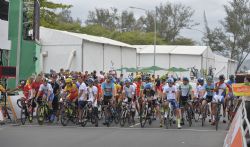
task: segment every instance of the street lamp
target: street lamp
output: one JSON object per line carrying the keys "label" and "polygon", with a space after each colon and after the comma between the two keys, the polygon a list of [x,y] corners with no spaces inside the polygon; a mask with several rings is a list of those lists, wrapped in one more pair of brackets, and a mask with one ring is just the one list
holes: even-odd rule
{"label": "street lamp", "polygon": [[[157,15],[156,10],[155,8],[154,22],[154,56],[153,60],[154,58],[153,65],[156,66],[156,32],[157,34],[156,29],[157,25],[156,24],[156,17],[157,17],[156,13]],[[145,12],[146,13],[149,11],[145,9],[132,6],[131,6],[128,8],[134,9],[141,10]],[[154,69],[154,76],[155,74],[155,67]]]}

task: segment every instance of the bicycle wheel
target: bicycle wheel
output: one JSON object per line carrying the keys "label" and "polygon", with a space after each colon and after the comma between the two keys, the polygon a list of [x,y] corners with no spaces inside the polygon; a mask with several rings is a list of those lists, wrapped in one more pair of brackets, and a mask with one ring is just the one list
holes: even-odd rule
{"label": "bicycle wheel", "polygon": [[125,126],[126,120],[126,111],[122,111],[122,113],[120,121],[120,126],[123,127]]}
{"label": "bicycle wheel", "polygon": [[61,111],[61,117],[60,121],[61,119],[61,123],[63,126],[67,126],[70,119],[69,116],[69,110],[70,109],[66,108],[65,109]]}
{"label": "bicycle wheel", "polygon": [[140,116],[140,120],[141,128],[144,128],[147,121],[147,118],[146,118],[148,114],[147,113],[147,109],[145,109],[143,113],[142,111],[142,114]]}
{"label": "bicycle wheel", "polygon": [[192,125],[192,110],[190,108],[187,110],[187,113],[188,117],[187,115],[189,126],[190,128]]}
{"label": "bicycle wheel", "polygon": [[26,108],[27,107],[23,107],[21,110],[21,118],[20,118],[22,125],[26,125],[25,124],[27,118],[27,117],[26,113],[27,115]]}
{"label": "bicycle wheel", "polygon": [[37,111],[37,120],[39,125],[43,125],[45,117],[44,112],[44,106],[38,106]]}
{"label": "bicycle wheel", "polygon": [[87,125],[88,120],[87,117],[88,119],[88,114],[86,109],[83,109],[82,111],[81,122],[81,126],[84,127]]}
{"label": "bicycle wheel", "polygon": [[218,130],[218,126],[220,118],[220,106],[221,108],[220,104],[217,104],[217,109],[215,121],[216,120],[215,124],[216,126],[216,132]]}
{"label": "bicycle wheel", "polygon": [[29,123],[32,123],[33,121],[33,112],[34,108],[31,106],[32,107],[29,113],[29,118],[28,116]]}
{"label": "bicycle wheel", "polygon": [[120,120],[119,114],[116,110],[115,113],[113,115],[114,120],[115,124],[119,124]]}

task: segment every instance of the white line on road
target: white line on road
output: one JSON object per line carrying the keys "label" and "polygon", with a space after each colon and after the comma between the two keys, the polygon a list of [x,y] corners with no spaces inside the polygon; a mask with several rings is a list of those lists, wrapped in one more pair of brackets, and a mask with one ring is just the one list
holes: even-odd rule
{"label": "white line on road", "polygon": [[[129,130],[158,130],[175,131],[185,131],[202,132],[218,132],[219,131],[214,130],[206,130],[190,129],[171,129],[155,128],[134,128],[134,126],[136,126],[140,124],[141,123],[138,123],[134,125],[129,127],[129,128],[113,127],[88,127],[72,126],[48,126],[32,125],[20,125],[20,127],[36,127],[53,128],[73,128],[90,129],[112,129]],[[220,133],[221,132],[228,132],[225,130],[219,130]]]}
{"label": "white line on road", "polygon": [[140,123],[135,124],[128,127],[133,128],[136,126],[140,125]]}

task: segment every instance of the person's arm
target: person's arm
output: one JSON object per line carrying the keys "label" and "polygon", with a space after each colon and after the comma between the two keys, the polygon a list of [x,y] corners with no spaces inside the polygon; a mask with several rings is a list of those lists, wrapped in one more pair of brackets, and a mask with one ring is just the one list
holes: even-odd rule
{"label": "person's arm", "polygon": [[114,99],[115,93],[114,83],[113,85],[112,83],[112,99]]}

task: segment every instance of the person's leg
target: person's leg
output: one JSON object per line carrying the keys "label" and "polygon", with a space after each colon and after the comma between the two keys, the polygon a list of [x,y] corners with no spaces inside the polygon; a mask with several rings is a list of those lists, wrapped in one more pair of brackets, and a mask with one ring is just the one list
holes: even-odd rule
{"label": "person's leg", "polygon": [[212,110],[211,117],[212,125],[216,124],[215,123],[215,119],[216,111],[217,107],[216,109],[217,105],[217,104],[212,102],[211,105],[211,112]]}
{"label": "person's leg", "polygon": [[223,106],[223,123],[226,123],[226,114],[227,110],[226,110],[228,106],[229,97],[227,95],[224,99]]}

